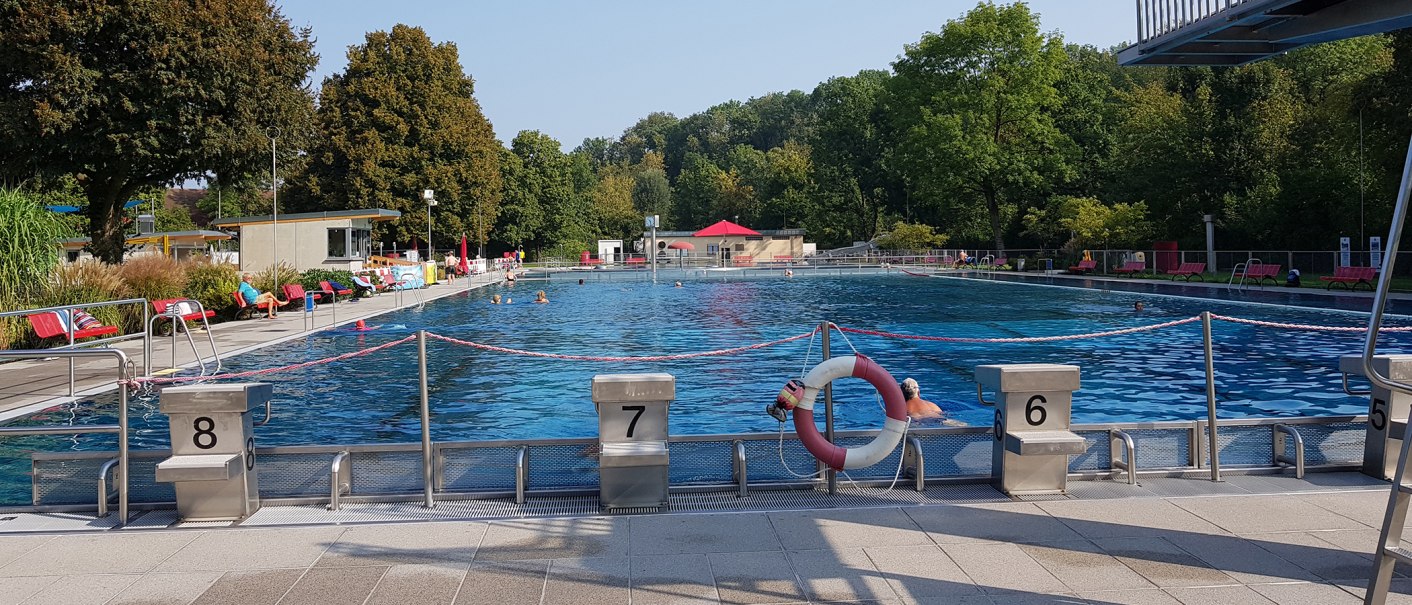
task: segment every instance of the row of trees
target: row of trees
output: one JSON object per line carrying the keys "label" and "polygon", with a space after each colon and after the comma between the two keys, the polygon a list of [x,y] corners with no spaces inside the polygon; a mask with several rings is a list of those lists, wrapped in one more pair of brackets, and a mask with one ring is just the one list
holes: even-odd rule
{"label": "row of trees", "polygon": [[898,241],[946,241],[955,246],[1145,245],[1152,238],[1200,241],[1202,214],[1217,215],[1223,245],[1278,248],[1330,246],[1336,237],[1385,230],[1412,119],[1412,34],[1369,37],[1304,49],[1280,58],[1239,68],[1119,68],[1112,51],[1063,43],[1024,3],[981,5],[907,46],[890,68],[830,79],[809,92],[791,91],[723,103],[684,118],[653,112],[616,137],[587,139],[571,151],[544,133],[524,130],[502,145],[480,109],[454,43],[435,43],[420,28],[398,25],[348,49],[348,67],[314,89],[306,84],[316,62],[310,31],[295,29],[267,0],[203,0],[201,10],[188,10],[192,0],[107,1],[57,8],[43,0],[16,0],[0,6],[0,162],[4,177],[51,190],[76,187],[84,194],[95,253],[111,261],[122,255],[121,203],[147,188],[195,177],[207,178],[232,212],[266,210],[271,136],[277,138],[281,211],[382,207],[404,211],[402,220],[381,227],[384,241],[408,242],[428,229],[419,191],[434,188],[440,203],[432,226],[441,246],[465,233],[478,242],[572,255],[600,237],[635,238],[644,214],[660,214],[669,228],[692,230],[724,217],[761,229],[803,227],[822,248],[872,238],[901,224]]}

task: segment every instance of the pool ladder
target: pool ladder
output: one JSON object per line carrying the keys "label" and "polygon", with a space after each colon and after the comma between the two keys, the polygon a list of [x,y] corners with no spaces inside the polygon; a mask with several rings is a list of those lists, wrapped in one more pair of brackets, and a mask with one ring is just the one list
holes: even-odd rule
{"label": "pool ladder", "polygon": [[[1246,281],[1251,267],[1259,265],[1263,262],[1256,258],[1251,258],[1244,262],[1236,264],[1228,281],[1228,287],[1233,285],[1240,290],[1246,288]],[[1257,284],[1263,289],[1263,279],[1257,280]]]}
{"label": "pool ladder", "polygon": [[222,362],[203,306],[199,301],[188,299],[171,302],[165,312],[152,316],[147,327],[150,333],[155,334],[156,321],[163,319],[171,320],[172,326],[171,369],[175,371],[178,367],[176,362],[177,332],[184,334],[199,368],[200,376],[208,376],[207,363],[199,351],[184,315],[196,314],[200,316],[202,327],[207,336],[212,355],[214,369],[208,373],[214,375],[219,373],[222,368]]}

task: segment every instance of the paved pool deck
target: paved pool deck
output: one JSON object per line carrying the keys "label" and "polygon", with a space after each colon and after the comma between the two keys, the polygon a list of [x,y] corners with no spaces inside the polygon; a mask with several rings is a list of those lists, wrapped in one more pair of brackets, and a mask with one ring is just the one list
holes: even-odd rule
{"label": "paved pool deck", "polygon": [[[125,604],[382,604],[566,604],[867,603],[875,605],[1065,603],[1122,604],[1357,604],[1361,597],[1388,492],[1386,485],[1349,473],[1323,473],[1301,482],[1288,477],[1288,493],[1173,497],[1069,498],[1026,502],[1010,500],[987,486],[966,486],[971,499],[949,504],[850,507],[709,514],[590,515],[469,521],[356,522],[219,528],[143,529],[140,521],[125,529],[0,535],[0,603]],[[1392,603],[1412,603],[1412,569],[1399,569]],[[1201,479],[1155,479],[1190,482],[1200,492]]]}
{"label": "paved pool deck", "polygon": [[[259,318],[213,324],[211,330],[223,358],[238,355],[304,336],[313,330],[339,326],[433,300],[463,293],[471,289],[499,282],[504,275],[497,273],[476,276],[451,283],[438,283],[420,291],[420,300],[414,292],[404,292],[400,297],[394,292],[384,292],[369,298],[339,301],[334,309],[322,304],[315,313],[310,329],[299,304],[292,304],[274,320]],[[72,400],[68,396],[68,363],[63,359],[9,362],[0,365],[0,423]],[[75,360],[76,399],[80,399],[112,390],[116,371],[113,359]],[[157,372],[172,366],[172,339],[168,336],[153,336],[152,341],[153,371]],[[137,364],[139,373],[143,370],[142,340],[118,342],[114,347],[123,351]],[[177,367],[195,366],[195,357],[184,337],[179,335],[175,349]],[[204,331],[192,331],[197,350],[210,361],[210,346]]]}

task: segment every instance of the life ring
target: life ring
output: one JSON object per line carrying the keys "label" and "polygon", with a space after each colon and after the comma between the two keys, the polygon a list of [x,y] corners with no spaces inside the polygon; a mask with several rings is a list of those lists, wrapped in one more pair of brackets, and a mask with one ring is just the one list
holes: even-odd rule
{"label": "life ring", "polygon": [[[808,372],[802,380],[791,380],[779,394],[775,406],[779,410],[792,410],[796,433],[806,449],[820,461],[837,470],[859,469],[871,466],[881,461],[894,451],[901,440],[909,423],[906,404],[899,386],[891,374],[867,357],[860,355],[852,355],[832,358],[821,363]],[[882,431],[871,442],[856,448],[846,448],[830,443],[819,432],[813,418],[813,406],[820,390],[834,380],[849,376],[864,379],[874,386],[883,399],[886,417]],[[783,412],[775,417],[783,422]]]}

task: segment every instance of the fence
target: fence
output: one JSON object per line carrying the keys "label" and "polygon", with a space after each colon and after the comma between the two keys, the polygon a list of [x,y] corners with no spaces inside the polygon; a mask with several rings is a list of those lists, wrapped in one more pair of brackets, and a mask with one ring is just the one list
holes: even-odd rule
{"label": "fence", "polygon": [[1137,14],[1138,42],[1144,43],[1169,33],[1187,25],[1246,4],[1253,4],[1267,0],[1137,0]]}

